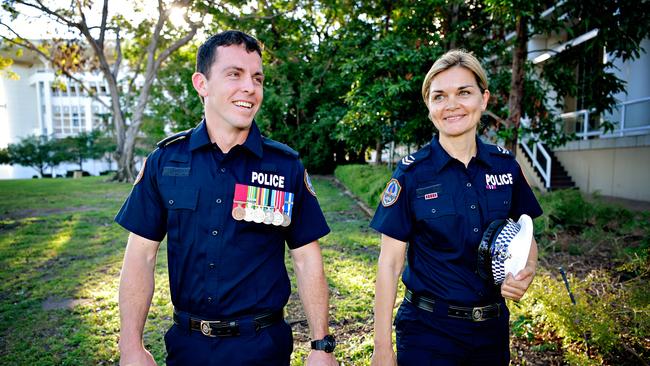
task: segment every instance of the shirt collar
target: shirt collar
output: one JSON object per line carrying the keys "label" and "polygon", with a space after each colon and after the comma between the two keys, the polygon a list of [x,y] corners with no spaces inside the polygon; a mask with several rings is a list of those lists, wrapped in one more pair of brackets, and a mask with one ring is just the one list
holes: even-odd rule
{"label": "shirt collar", "polygon": [[[430,144],[432,152],[432,160],[437,172],[439,172],[453,159],[444,149],[440,144],[438,135],[434,135],[433,139],[432,139]],[[488,148],[477,136],[476,139],[477,148],[476,159],[489,167],[491,167],[489,156]]]}
{"label": "shirt collar", "polygon": [[482,142],[480,138],[477,135],[476,139],[477,151],[476,159],[489,167],[492,167],[492,164],[490,162],[490,154],[488,150],[488,146],[486,144]]}
{"label": "shirt collar", "polygon": [[[248,136],[242,146],[251,152],[259,158],[262,158],[262,138],[261,133],[255,121],[253,121],[249,130]],[[194,130],[190,138],[190,151],[191,151],[212,143],[210,140],[208,133],[205,119],[204,118]]]}
{"label": "shirt collar", "polygon": [[430,146],[432,152],[431,156],[433,164],[437,172],[440,172],[452,159],[450,155],[446,152],[439,142],[439,137],[436,133],[431,141]]}

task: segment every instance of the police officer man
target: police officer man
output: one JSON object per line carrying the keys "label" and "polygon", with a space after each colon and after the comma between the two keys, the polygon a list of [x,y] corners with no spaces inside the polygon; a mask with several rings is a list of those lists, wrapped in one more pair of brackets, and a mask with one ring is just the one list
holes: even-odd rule
{"label": "police officer man", "polygon": [[[524,295],[534,276],[537,258],[537,248],[533,238],[529,243],[531,248],[524,268],[516,273],[510,273],[500,287],[480,276],[478,269],[478,249],[484,232],[494,221],[509,218],[516,220],[523,214],[538,217],[542,211],[512,154],[503,148],[482,143],[477,136],[477,127],[490,96],[484,70],[476,58],[467,52],[454,49],[438,59],[427,74],[421,92],[429,111],[429,116],[438,131],[429,144],[417,152],[402,159],[385,189],[380,204],[370,225],[382,234],[376,286],[375,325],[375,344],[372,365],[475,365],[509,365],[509,314],[503,298],[518,300]],[[392,351],[391,323],[398,279],[406,257],[408,264],[401,277],[408,290],[395,318],[397,354]]]}
{"label": "police officer man", "polygon": [[197,127],[162,140],[143,166],[130,195],[116,217],[116,221],[130,232],[121,275],[119,297],[121,325],[119,345],[122,365],[155,365],[154,359],[144,346],[142,336],[154,289],[154,274],[156,255],[160,242],[166,235],[171,299],[174,306],[173,324],[165,336],[168,365],[288,365],[293,347],[291,327],[283,320],[283,310],[290,294],[290,284],[284,262],[284,244],[289,246],[297,279],[298,290],[306,315],[312,339],[312,350],[307,359],[307,365],[337,365],[332,353],[335,345],[333,337],[328,334],[328,292],[318,240],[329,232],[308,175],[293,149],[262,136],[253,119],[262,102],[264,78],[260,45],[256,39],[240,31],[227,31],[210,37],[198,50],[196,72],[192,77],[192,84],[204,102],[204,119]]}

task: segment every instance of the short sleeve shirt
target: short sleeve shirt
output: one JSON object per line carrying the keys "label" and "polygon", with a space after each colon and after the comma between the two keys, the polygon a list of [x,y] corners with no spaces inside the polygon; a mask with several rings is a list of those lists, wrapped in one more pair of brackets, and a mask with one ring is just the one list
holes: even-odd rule
{"label": "short sleeve shirt", "polygon": [[[168,267],[172,302],[177,309],[208,318],[217,318],[256,314],[263,311],[280,309],[287,303],[290,292],[290,285],[284,261],[284,244],[294,250],[326,235],[329,230],[307,173],[296,153],[287,146],[261,136],[259,129],[254,122],[245,143],[234,147],[225,155],[210,141],[204,120],[195,128],[168,139],[150,154],[134,187],[114,220],[131,232],[151,240],[160,241],[167,235]],[[283,212],[281,223],[234,215],[237,207],[259,210],[263,215]]]}
{"label": "short sleeve shirt", "polygon": [[478,247],[484,231],[493,220],[511,218],[517,220],[522,213],[535,218],[543,213],[518,164],[510,152],[498,146],[485,144],[477,138],[477,153],[467,166],[450,156],[440,145],[437,136],[426,146],[417,152],[402,159],[388,184],[370,226],[385,235],[408,243],[407,264],[402,277],[406,287],[417,294],[428,296],[454,304],[468,306],[477,306],[500,300],[500,293],[497,287],[480,277],[477,272]]}

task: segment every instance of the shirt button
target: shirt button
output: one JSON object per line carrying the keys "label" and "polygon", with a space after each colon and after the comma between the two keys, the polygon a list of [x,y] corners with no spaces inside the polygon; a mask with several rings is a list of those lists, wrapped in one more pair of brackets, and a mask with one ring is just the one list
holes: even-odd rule
{"label": "shirt button", "polygon": [[220,168],[220,170],[223,174],[224,173],[226,172],[226,168]]}
{"label": "shirt button", "polygon": [[217,200],[216,198],[216,203],[219,204],[223,201],[219,198]]}
{"label": "shirt button", "polygon": [[474,228],[473,230],[476,234],[477,232],[478,234],[479,230],[478,228]]}
{"label": "shirt button", "polygon": [[469,207],[473,210],[476,209],[476,205],[473,204]]}
{"label": "shirt button", "polygon": [[174,200],[171,199],[167,202],[171,205],[173,205],[174,204]]}
{"label": "shirt button", "polygon": [[218,235],[218,230],[213,230],[212,233],[213,237],[214,236]]}
{"label": "shirt button", "polygon": [[509,201],[508,200],[504,200],[506,201],[503,201],[504,205],[507,205]]}
{"label": "shirt button", "polygon": [[211,303],[213,299],[211,298],[213,297],[208,297],[207,299],[208,303]]}
{"label": "shirt button", "polygon": [[214,269],[215,268],[215,264],[214,263],[210,263],[209,266],[210,269]]}
{"label": "shirt button", "polygon": [[431,209],[431,211],[432,213],[436,213],[436,209]]}
{"label": "shirt button", "polygon": [[472,185],[469,181],[466,185],[468,188],[472,186]]}

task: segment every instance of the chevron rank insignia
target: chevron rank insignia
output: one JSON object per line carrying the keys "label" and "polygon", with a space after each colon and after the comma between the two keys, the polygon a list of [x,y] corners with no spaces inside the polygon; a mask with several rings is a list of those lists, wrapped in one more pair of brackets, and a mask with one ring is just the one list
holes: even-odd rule
{"label": "chevron rank insignia", "polygon": [[415,157],[414,159],[413,155],[407,155],[409,156],[405,156],[401,161],[403,165],[407,166],[414,162],[415,161]]}
{"label": "chevron rank insignia", "polygon": [[495,145],[498,151],[501,152],[501,153],[506,155],[510,155],[510,151],[509,150],[502,147],[498,145]]}
{"label": "chevron rank insignia", "polygon": [[398,180],[393,177],[387,184],[382,196],[381,202],[383,207],[388,207],[394,204],[398,199],[399,195],[401,191],[401,187]]}

